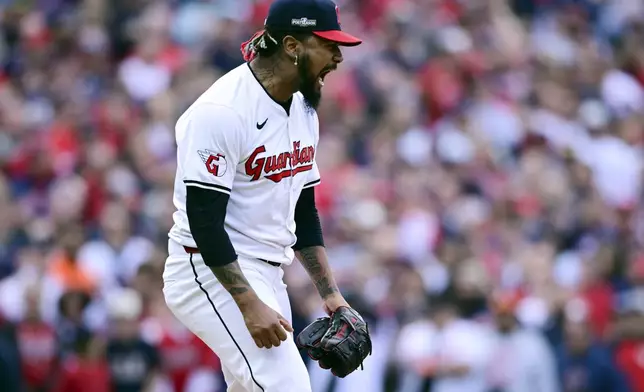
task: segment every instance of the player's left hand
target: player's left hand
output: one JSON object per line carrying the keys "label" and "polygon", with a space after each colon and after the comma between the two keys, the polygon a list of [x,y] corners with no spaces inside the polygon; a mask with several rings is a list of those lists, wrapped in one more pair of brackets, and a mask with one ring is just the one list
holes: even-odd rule
{"label": "player's left hand", "polygon": [[350,307],[348,303],[340,293],[334,293],[325,298],[323,307],[325,312],[330,316],[340,307],[344,306],[345,307]]}
{"label": "player's left hand", "polygon": [[295,339],[298,348],[306,350],[308,355],[317,362],[322,369],[330,369],[335,376],[342,378],[348,375],[360,367],[367,356],[371,354],[372,346],[371,339],[366,322],[358,312],[351,308],[342,306],[336,309],[332,316],[319,318],[304,329]]}

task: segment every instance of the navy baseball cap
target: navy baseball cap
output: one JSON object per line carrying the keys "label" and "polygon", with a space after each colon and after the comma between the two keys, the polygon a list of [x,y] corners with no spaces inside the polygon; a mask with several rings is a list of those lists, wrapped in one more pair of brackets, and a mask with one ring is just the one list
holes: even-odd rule
{"label": "navy baseball cap", "polygon": [[278,31],[309,32],[319,37],[336,43],[343,46],[355,46],[361,44],[363,41],[341,30],[338,6],[332,0],[275,0],[270,6],[267,17],[265,21],[265,28],[274,31]]}

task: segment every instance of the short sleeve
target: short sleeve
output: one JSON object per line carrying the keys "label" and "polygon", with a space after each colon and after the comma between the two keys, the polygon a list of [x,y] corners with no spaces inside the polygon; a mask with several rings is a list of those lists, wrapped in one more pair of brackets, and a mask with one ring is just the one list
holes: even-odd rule
{"label": "short sleeve", "polygon": [[303,188],[304,189],[308,188],[313,187],[319,184],[321,181],[320,173],[316,162],[314,160],[312,169],[308,172],[307,180]]}
{"label": "short sleeve", "polygon": [[240,117],[230,108],[212,103],[201,103],[189,110],[177,124],[177,140],[179,165],[182,175],[182,181],[188,186],[195,186],[207,189],[212,189],[223,193],[230,194],[235,176],[236,167],[240,160],[244,144],[244,132]]}
{"label": "short sleeve", "polygon": [[317,156],[319,136],[319,121],[317,115],[314,113],[312,117],[312,125],[314,129],[315,134],[314,138],[315,142],[315,149],[314,160],[312,169],[308,172],[306,181],[303,189],[309,188],[318,185],[321,181],[321,177],[319,169],[317,163]]}

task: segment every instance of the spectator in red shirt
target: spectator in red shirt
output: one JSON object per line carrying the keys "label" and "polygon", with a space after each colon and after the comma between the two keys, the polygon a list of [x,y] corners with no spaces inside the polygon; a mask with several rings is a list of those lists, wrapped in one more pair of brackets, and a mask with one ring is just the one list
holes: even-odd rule
{"label": "spectator in red shirt", "polygon": [[110,384],[109,369],[104,358],[104,344],[99,340],[87,334],[77,340],[76,350],[76,354],[69,357],[65,360],[62,367],[60,376],[52,392],[110,392]]}
{"label": "spectator in red shirt", "polygon": [[151,306],[151,316],[143,324],[144,337],[158,349],[161,360],[161,366],[164,373],[168,378],[173,387],[175,392],[187,392],[191,383],[197,375],[204,375],[210,379],[216,379],[217,373],[220,369],[220,362],[217,356],[197,336],[193,334],[177,321],[166,306],[162,299],[157,299]]}
{"label": "spectator in red shirt", "polygon": [[616,360],[617,364],[628,379],[634,391],[644,391],[644,340],[641,339],[637,340],[628,340],[621,343],[616,351]]}
{"label": "spectator in red shirt", "polygon": [[593,333],[601,339],[605,335],[613,313],[614,294],[613,289],[607,280],[605,271],[609,270],[610,260],[605,260],[611,257],[610,249],[602,248],[598,253],[594,263],[586,267],[586,276],[579,291],[589,308],[589,322]]}
{"label": "spectator in red shirt", "polygon": [[29,392],[40,392],[48,389],[57,366],[57,341],[54,329],[43,321],[40,316],[39,307],[39,299],[40,295],[38,290],[33,288],[27,291],[27,306],[25,319],[17,325],[16,336],[21,357],[23,378]]}
{"label": "spectator in red shirt", "polygon": [[618,365],[628,378],[634,391],[644,391],[644,304],[641,299],[644,298],[644,258],[632,260],[628,273],[629,288],[622,291],[619,296],[616,304],[618,314],[612,330],[612,338],[618,342],[616,349],[616,358]]}

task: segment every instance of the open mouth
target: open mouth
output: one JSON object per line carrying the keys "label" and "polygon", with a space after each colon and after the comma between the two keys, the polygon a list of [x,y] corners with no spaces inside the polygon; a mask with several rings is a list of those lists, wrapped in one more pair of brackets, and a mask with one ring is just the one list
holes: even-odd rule
{"label": "open mouth", "polygon": [[318,80],[318,82],[320,86],[324,86],[324,78],[334,69],[324,69],[320,74]]}

